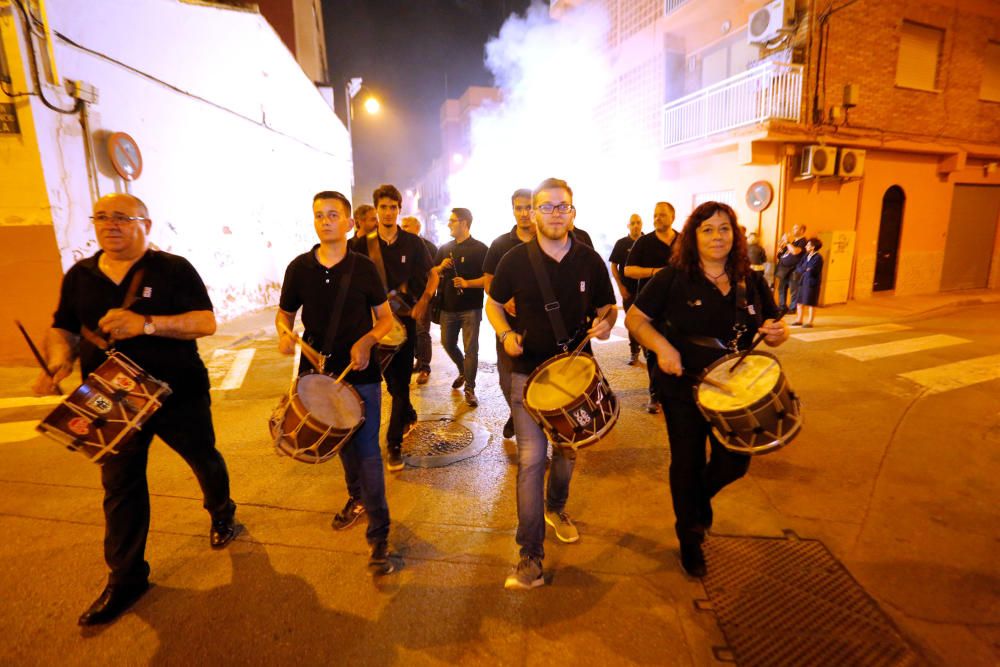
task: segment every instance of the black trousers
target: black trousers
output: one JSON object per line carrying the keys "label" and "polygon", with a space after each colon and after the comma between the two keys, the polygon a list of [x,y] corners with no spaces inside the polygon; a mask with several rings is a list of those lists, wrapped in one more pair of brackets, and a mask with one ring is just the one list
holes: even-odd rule
{"label": "black trousers", "polygon": [[[798,289],[798,282],[792,266],[787,273],[776,272],[778,295],[779,299],[778,306],[781,308],[794,308]],[[789,302],[789,292],[791,292],[791,298]]]}
{"label": "black trousers", "polygon": [[203,494],[203,505],[214,520],[231,518],[237,507],[230,497],[229,477],[224,459],[215,446],[215,437],[210,406],[210,395],[205,392],[193,395],[175,394],[167,398],[162,407],[120,453],[106,460],[101,469],[102,481],[105,493],[103,505],[106,527],[104,545],[110,584],[135,583],[147,580],[150,568],[144,557],[150,519],[150,503],[146,472],[149,448],[153,436],[157,435],[186,461],[196,475]]}
{"label": "black trousers", "polygon": [[386,436],[387,446],[398,450],[401,446],[404,429],[407,423],[417,418],[410,399],[410,384],[413,365],[416,337],[416,323],[412,317],[399,317],[406,330],[406,341],[393,357],[383,374],[391,400],[390,417]]}
{"label": "black trousers", "polygon": [[[639,343],[630,331],[629,336],[629,341],[630,353],[634,355],[638,353],[640,349]],[[627,299],[623,299],[623,309],[626,314],[628,309],[632,306],[635,300],[635,294],[632,294],[631,298]]]}
{"label": "black trousers", "polygon": [[[671,457],[669,472],[670,489],[675,516],[675,531],[681,543],[701,543],[712,522],[711,500],[721,489],[745,475],[750,465],[750,457],[727,450],[711,432],[710,425],[704,418],[693,401],[667,396],[660,392],[660,399],[666,423]],[[706,438],[710,446],[711,456],[706,462]]]}

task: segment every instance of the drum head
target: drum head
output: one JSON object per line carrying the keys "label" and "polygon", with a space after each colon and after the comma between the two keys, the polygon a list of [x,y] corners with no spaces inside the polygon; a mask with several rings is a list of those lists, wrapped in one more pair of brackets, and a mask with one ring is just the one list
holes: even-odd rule
{"label": "drum head", "polygon": [[595,362],[589,356],[579,355],[574,358],[570,356],[555,359],[540,368],[528,387],[525,398],[530,407],[539,411],[556,410],[576,401],[586,394],[596,372]]}
{"label": "drum head", "polygon": [[342,430],[351,429],[360,422],[363,416],[363,406],[349,385],[337,382],[331,376],[315,373],[300,376],[297,385],[297,394],[305,409],[316,419],[327,425]]}
{"label": "drum head", "polygon": [[710,369],[706,377],[725,386],[728,392],[704,382],[698,386],[697,401],[706,409],[722,412],[740,409],[751,405],[770,393],[782,376],[780,365],[776,359],[769,355],[751,353],[732,374],[729,370],[736,362],[736,356],[727,358]]}

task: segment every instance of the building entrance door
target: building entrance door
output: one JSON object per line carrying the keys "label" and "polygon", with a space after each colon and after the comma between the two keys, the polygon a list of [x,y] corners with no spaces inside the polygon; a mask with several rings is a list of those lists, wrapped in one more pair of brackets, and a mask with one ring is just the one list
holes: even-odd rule
{"label": "building entrance door", "polygon": [[976,185],[955,185],[942,273],[941,291],[984,288],[988,287],[990,266],[994,250],[998,220],[1000,216],[1000,186]]}
{"label": "building entrance door", "polygon": [[873,284],[873,292],[893,290],[895,286],[898,261],[898,254],[905,200],[905,195],[901,187],[893,185],[887,190],[883,197],[877,249],[875,273]]}

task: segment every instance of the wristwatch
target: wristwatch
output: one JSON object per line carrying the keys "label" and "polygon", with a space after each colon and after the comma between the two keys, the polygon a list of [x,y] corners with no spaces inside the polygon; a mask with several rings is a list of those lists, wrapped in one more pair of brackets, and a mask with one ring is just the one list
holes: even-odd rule
{"label": "wristwatch", "polygon": [[156,333],[156,327],[150,315],[145,315],[145,322],[143,326],[143,333],[147,335],[152,335]]}

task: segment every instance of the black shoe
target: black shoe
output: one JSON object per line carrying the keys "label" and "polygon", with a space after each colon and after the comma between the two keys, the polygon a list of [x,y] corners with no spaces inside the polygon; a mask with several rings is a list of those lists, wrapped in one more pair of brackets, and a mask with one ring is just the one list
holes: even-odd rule
{"label": "black shoe", "polygon": [[341,512],[335,515],[331,524],[334,530],[343,530],[352,526],[361,516],[365,514],[366,510],[362,502],[356,498],[350,497]]}
{"label": "black shoe", "polygon": [[370,574],[375,575],[386,575],[391,573],[395,570],[395,566],[389,555],[389,551],[387,541],[383,540],[378,542],[372,547],[368,564]]}
{"label": "black shoe", "polygon": [[403,470],[404,464],[401,454],[401,448],[389,446],[387,449],[386,465],[388,470],[394,472]]}
{"label": "black shoe", "polygon": [[506,422],[503,427],[503,437],[506,439],[510,439],[514,437],[515,433],[514,425],[512,416]]}
{"label": "black shoe", "polygon": [[149,588],[149,582],[145,580],[139,583],[125,585],[121,584],[115,585],[109,584],[102,593],[78,619],[78,624],[82,626],[90,626],[108,623],[114,620],[121,614],[132,606]]}
{"label": "black shoe", "polygon": [[473,390],[467,388],[464,393],[464,397],[465,401],[469,406],[474,408],[478,407],[479,403],[477,398]]}
{"label": "black shoe", "polygon": [[632,366],[634,366],[638,364],[638,353],[636,352],[632,352],[634,353],[631,353],[629,361],[628,360],[627,365]]}
{"label": "black shoe", "polygon": [[453,390],[454,389],[459,389],[465,384],[465,380],[464,375],[459,375],[453,382],[451,386]]}
{"label": "black shoe", "polygon": [[700,544],[695,542],[681,542],[681,563],[684,570],[692,577],[699,578],[706,576],[707,570],[703,552]]}
{"label": "black shoe", "polygon": [[240,533],[242,528],[239,524],[235,523],[234,516],[224,519],[217,519],[213,520],[210,532],[210,544],[213,549],[219,549],[223,548],[228,544]]}

